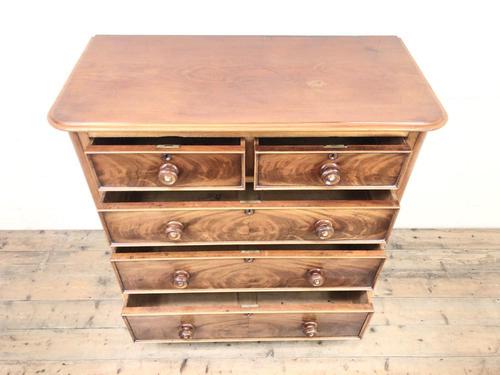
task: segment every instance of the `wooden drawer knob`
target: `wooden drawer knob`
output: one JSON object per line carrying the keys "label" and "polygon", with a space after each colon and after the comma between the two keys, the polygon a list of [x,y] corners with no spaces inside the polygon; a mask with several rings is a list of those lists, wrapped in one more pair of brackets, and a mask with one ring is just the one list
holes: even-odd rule
{"label": "wooden drawer knob", "polygon": [[320,177],[324,184],[329,186],[338,184],[340,181],[340,173],[339,168],[337,164],[333,162],[326,162],[321,166],[320,171]]}
{"label": "wooden drawer knob", "polygon": [[181,270],[174,272],[174,287],[177,288],[182,289],[187,287],[189,283],[190,274],[186,271]]}
{"label": "wooden drawer knob", "polygon": [[168,162],[162,165],[159,170],[158,177],[161,183],[165,185],[170,186],[175,184],[178,178],[179,171],[178,167],[175,164]]}
{"label": "wooden drawer knob", "polygon": [[194,333],[194,326],[191,324],[185,323],[187,324],[181,324],[181,326],[179,328],[179,333],[178,331],[179,338],[180,338],[184,340],[188,340],[192,338]]}
{"label": "wooden drawer knob", "polygon": [[305,336],[309,337],[313,337],[317,336],[318,332],[318,324],[315,322],[311,322],[304,322],[302,326],[303,332]]}
{"label": "wooden drawer knob", "polygon": [[322,270],[320,269],[312,269],[308,271],[307,276],[309,283],[314,287],[318,287],[323,285],[325,281],[325,278]]}
{"label": "wooden drawer knob", "polygon": [[317,235],[321,240],[325,240],[329,239],[333,236],[334,232],[334,230],[333,225],[331,221],[326,219],[322,219],[324,220],[318,220],[315,224],[315,231]]}
{"label": "wooden drawer knob", "polygon": [[177,221],[171,221],[167,223],[167,224],[165,232],[169,241],[177,241],[181,239],[183,233],[184,225],[181,223]]}

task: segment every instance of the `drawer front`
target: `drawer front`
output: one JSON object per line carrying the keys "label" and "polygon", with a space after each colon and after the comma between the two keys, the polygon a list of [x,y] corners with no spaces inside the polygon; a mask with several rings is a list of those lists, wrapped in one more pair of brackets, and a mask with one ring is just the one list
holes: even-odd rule
{"label": "drawer front", "polygon": [[310,289],[327,289],[344,290],[373,288],[377,276],[384,262],[383,251],[371,250],[373,251],[355,251],[343,253],[335,252],[331,254],[324,252],[319,258],[316,251],[301,251],[300,258],[291,253],[280,255],[256,255],[251,252],[239,256],[227,255],[222,251],[214,251],[218,255],[195,256],[191,257],[187,254],[180,255],[181,259],[161,259],[170,257],[168,253],[150,254],[152,253],[113,254],[112,260],[125,292],[166,292],[223,291],[229,289],[263,290],[272,288],[285,290]]}
{"label": "drawer front", "polygon": [[243,154],[224,154],[196,153],[170,154],[165,160],[165,154],[157,153],[103,153],[101,154],[92,154],[88,156],[94,168],[96,176],[99,182],[101,191],[124,190],[205,190],[238,189],[244,189],[244,158]]}
{"label": "drawer front", "polygon": [[[221,340],[270,339],[274,340],[287,339],[298,339],[359,338],[362,332],[363,327],[370,314],[365,312],[353,312],[351,313],[317,313],[313,314],[293,313],[282,313],[264,314],[256,313],[234,314],[224,314],[168,316],[126,316],[125,318],[136,340],[161,340],[172,341]],[[309,326],[309,332],[315,332],[313,337],[305,335]]]}
{"label": "drawer front", "polygon": [[258,155],[256,159],[257,163],[255,185],[255,189],[269,189],[273,188],[286,189],[328,189],[337,188],[346,189],[350,188],[379,189],[396,189],[400,175],[408,155],[404,153],[336,153],[332,154],[324,153],[267,153]]}
{"label": "drawer front", "polygon": [[240,209],[236,210],[171,210],[104,211],[102,215],[114,246],[126,246],[130,244],[159,245],[244,243],[284,243],[359,242],[384,243],[396,209],[386,209],[340,208],[338,209],[257,209],[249,211]]}

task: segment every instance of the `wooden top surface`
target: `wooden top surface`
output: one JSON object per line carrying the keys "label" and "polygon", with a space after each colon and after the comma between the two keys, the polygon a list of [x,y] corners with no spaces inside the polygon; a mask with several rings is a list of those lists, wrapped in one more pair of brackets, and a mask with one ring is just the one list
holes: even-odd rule
{"label": "wooden top surface", "polygon": [[96,36],[91,40],[49,114],[49,121],[57,128],[70,131],[118,131],[235,132],[272,131],[276,132],[311,131],[424,131],[438,128],[446,122],[446,114],[420,71],[400,39],[392,36],[343,37],[183,36]]}

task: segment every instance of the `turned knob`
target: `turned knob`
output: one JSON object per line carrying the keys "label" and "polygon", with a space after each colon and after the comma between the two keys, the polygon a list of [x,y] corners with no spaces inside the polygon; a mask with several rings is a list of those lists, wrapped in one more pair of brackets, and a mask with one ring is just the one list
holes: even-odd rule
{"label": "turned knob", "polygon": [[321,179],[325,185],[335,185],[339,183],[340,181],[340,173],[338,165],[335,163],[330,161],[323,164],[320,169],[320,175]]}
{"label": "turned knob", "polygon": [[303,332],[307,337],[313,337],[317,336],[318,332],[318,324],[315,322],[312,321],[308,322],[304,322],[302,326]]}
{"label": "turned knob", "polygon": [[307,276],[309,283],[314,287],[318,287],[323,285],[325,281],[325,278],[321,269],[312,269],[308,271]]}
{"label": "turned knob", "polygon": [[187,271],[179,270],[174,273],[174,287],[177,288],[182,289],[187,287],[189,282],[190,275]]}
{"label": "turned knob", "polygon": [[177,241],[181,239],[184,227],[185,226],[181,223],[177,221],[171,221],[167,223],[167,224],[165,232],[167,236],[168,240],[175,241]]}
{"label": "turned knob", "polygon": [[161,183],[165,185],[170,186],[175,184],[178,178],[179,171],[178,167],[174,164],[169,162],[167,162],[162,165],[161,166],[159,170],[158,177]]}
{"label": "turned knob", "polygon": [[185,324],[181,324],[181,325],[178,332],[179,338],[180,338],[184,340],[188,340],[192,338],[193,336],[194,330],[194,326],[191,324],[187,323]]}
{"label": "turned knob", "polygon": [[325,240],[329,239],[333,236],[334,232],[334,230],[333,225],[331,221],[326,219],[322,219],[324,220],[318,220],[315,224],[315,230],[316,234],[321,240]]}

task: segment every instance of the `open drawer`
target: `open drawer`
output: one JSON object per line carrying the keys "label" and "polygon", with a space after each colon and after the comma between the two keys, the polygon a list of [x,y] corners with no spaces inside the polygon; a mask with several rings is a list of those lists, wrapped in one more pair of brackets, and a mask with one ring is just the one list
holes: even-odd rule
{"label": "open drawer", "polygon": [[100,215],[106,226],[112,246],[153,246],[263,244],[385,243],[399,206],[390,192],[350,191],[320,191],[308,194],[305,201],[303,192],[294,191],[280,192],[267,191],[259,192],[249,190],[242,192],[195,192],[145,193],[107,194],[99,209]]}
{"label": "open drawer", "polygon": [[86,147],[85,152],[93,169],[100,191],[119,191],[136,190],[140,191],[155,190],[232,190],[245,189],[245,140],[238,138],[201,138],[159,137],[157,138],[92,138],[90,144]]}
{"label": "open drawer", "polygon": [[356,339],[361,337],[373,311],[373,307],[368,292],[351,292],[237,293],[187,294],[133,294],[127,296],[122,315],[128,326],[134,341],[166,342],[191,341],[233,341],[321,339]]}
{"label": "open drawer", "polygon": [[257,247],[231,246],[204,247],[183,249],[157,248],[118,248],[118,252],[114,252],[111,259],[123,291],[127,293],[179,293],[232,291],[236,290],[259,291],[342,290],[369,290],[373,288],[385,259],[384,253],[380,245],[268,246]]}
{"label": "open drawer", "polygon": [[326,138],[260,138],[255,141],[255,169],[254,183],[255,189],[298,189],[302,190],[323,189],[397,189],[400,176],[408,160],[411,150],[404,137],[330,137]]}

